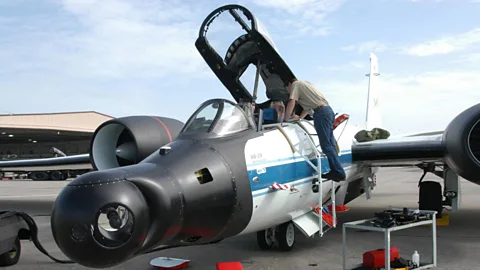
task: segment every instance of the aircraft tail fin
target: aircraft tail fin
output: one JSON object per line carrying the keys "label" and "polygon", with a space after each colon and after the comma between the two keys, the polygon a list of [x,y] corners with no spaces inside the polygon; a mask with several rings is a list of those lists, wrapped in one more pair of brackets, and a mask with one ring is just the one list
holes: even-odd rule
{"label": "aircraft tail fin", "polygon": [[378,60],[375,54],[371,53],[370,56],[370,73],[366,75],[369,76],[368,94],[367,103],[365,125],[365,130],[371,130],[374,128],[382,128],[382,123],[381,114],[380,110],[379,103],[380,98],[378,88],[378,76],[380,75],[379,70],[378,64]]}

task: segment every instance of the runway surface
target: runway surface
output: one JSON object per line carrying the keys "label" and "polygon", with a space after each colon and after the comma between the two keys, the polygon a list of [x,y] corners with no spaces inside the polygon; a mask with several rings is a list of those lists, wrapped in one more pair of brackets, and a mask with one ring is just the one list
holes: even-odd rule
{"label": "runway surface", "polygon": [[[290,252],[284,253],[274,248],[270,251],[260,251],[257,246],[254,234],[245,236],[231,238],[214,245],[172,249],[140,256],[112,269],[155,269],[148,264],[151,259],[161,256],[166,256],[190,259],[191,263],[188,269],[215,269],[216,262],[227,261],[240,261],[245,269],[257,270],[268,269],[342,269],[342,234],[341,225],[330,231],[322,238],[307,239],[297,231],[295,248]],[[462,208],[460,212],[450,214],[450,226],[437,228],[438,269],[480,269],[478,250],[480,246],[480,233],[478,229],[480,225],[480,187],[462,180]],[[341,222],[373,217],[374,212],[382,210],[389,206],[400,207],[417,207],[418,197],[418,180],[422,172],[416,169],[383,169],[377,176],[377,184],[371,200],[367,201],[363,195],[350,204],[351,211],[337,214]],[[33,215],[49,215],[56,195],[68,182],[37,182],[26,180],[19,181],[0,181],[0,210],[11,209],[25,211]],[[414,249],[418,251],[422,261],[431,260],[431,227],[419,227],[392,233],[392,246],[399,248],[402,257],[410,260]],[[347,230],[348,252],[348,265],[361,263],[364,251],[383,248],[383,237],[381,233]],[[75,264],[56,264],[37,250],[31,242],[22,241],[23,250],[19,263],[9,269],[89,269]],[[54,256],[60,259],[67,259],[57,247],[51,234],[48,216],[34,217],[39,227],[39,238],[45,248]],[[427,175],[425,179],[442,180],[432,175]]]}

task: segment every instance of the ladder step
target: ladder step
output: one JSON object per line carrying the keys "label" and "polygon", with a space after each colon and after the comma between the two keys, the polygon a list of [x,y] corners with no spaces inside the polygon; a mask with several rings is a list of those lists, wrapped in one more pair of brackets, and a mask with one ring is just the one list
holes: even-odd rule
{"label": "ladder step", "polygon": [[[329,213],[325,213],[325,211],[322,215],[322,219],[325,224],[329,227],[333,227],[333,216]],[[314,210],[315,215],[318,217],[320,216],[319,212],[319,208],[317,205]],[[338,224],[338,219],[337,217],[336,224],[337,226]]]}
{"label": "ladder step", "polygon": [[319,223],[319,217],[312,211],[311,211],[293,219],[293,222],[296,226],[305,236],[310,237],[311,237],[320,230]]}
{"label": "ladder step", "polygon": [[[350,208],[344,205],[338,205],[335,207],[335,211],[338,212],[345,212],[350,210]],[[327,206],[329,211],[331,212],[332,210],[332,205],[329,205]]]}

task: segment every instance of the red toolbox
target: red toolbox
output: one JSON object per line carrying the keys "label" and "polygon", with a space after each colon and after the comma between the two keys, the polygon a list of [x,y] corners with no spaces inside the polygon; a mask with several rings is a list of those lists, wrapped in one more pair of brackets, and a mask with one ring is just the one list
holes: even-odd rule
{"label": "red toolbox", "polygon": [[217,263],[217,270],[243,270],[242,264],[239,262],[220,262],[222,263]]}
{"label": "red toolbox", "polygon": [[[377,268],[384,267],[385,265],[385,249],[376,249],[378,250],[373,250],[365,252],[363,255],[363,265],[364,267],[373,268]],[[397,258],[400,258],[399,250],[395,247],[391,247],[390,250],[390,260],[391,262]]]}

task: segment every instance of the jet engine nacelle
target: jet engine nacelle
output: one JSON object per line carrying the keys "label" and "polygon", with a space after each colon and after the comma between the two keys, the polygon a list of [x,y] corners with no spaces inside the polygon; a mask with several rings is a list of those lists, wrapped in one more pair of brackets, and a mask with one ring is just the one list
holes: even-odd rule
{"label": "jet engine nacelle", "polygon": [[445,163],[460,176],[470,181],[480,185],[480,103],[464,111],[453,119],[444,131],[443,140],[445,152]]}
{"label": "jet engine nacelle", "polygon": [[176,138],[184,124],[180,121],[171,118],[151,116],[130,116],[110,120],[103,123],[97,128],[93,135],[90,146],[90,160],[95,170],[102,170],[136,164],[164,145],[171,142]]}

